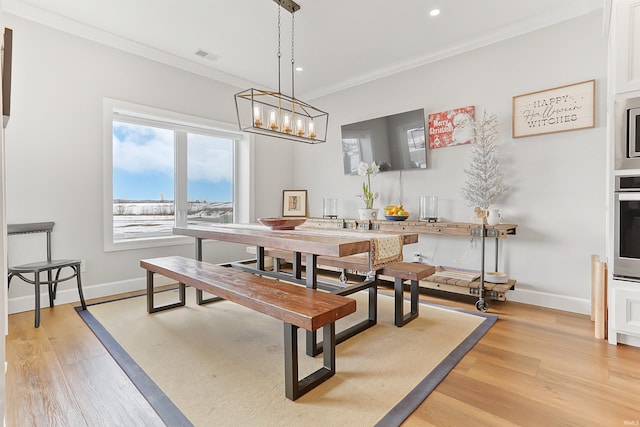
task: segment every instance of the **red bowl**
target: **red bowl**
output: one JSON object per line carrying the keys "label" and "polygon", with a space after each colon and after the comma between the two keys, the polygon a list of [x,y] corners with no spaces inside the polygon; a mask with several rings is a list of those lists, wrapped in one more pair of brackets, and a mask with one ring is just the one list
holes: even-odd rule
{"label": "red bowl", "polygon": [[303,224],[307,219],[303,217],[290,217],[286,218],[280,217],[275,217],[273,218],[258,218],[259,222],[264,225],[271,228],[273,230],[293,230],[297,226]]}

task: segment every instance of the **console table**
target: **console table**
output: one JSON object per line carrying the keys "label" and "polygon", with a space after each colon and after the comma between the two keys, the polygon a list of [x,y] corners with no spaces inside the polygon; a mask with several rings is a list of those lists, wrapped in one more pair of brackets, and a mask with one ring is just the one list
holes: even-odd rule
{"label": "console table", "polygon": [[506,301],[506,292],[515,288],[516,280],[510,279],[504,284],[489,283],[485,281],[485,238],[495,238],[495,266],[494,271],[498,271],[499,251],[499,240],[516,234],[517,225],[511,224],[484,225],[466,222],[437,222],[413,221],[365,220],[342,218],[335,219],[321,218],[307,218],[307,221],[300,227],[323,228],[337,228],[378,230],[392,232],[414,232],[420,234],[432,234],[467,237],[472,236],[481,238],[481,254],[482,258],[479,279],[469,280],[432,275],[420,281],[420,287],[467,295],[477,296],[476,308],[480,311],[487,311],[488,305],[484,298],[502,301]]}

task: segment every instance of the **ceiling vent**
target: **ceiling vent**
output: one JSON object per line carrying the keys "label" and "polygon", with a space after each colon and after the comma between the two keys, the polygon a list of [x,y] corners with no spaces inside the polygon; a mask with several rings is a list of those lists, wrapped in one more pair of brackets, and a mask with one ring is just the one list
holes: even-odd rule
{"label": "ceiling vent", "polygon": [[216,61],[218,58],[218,56],[210,53],[202,49],[197,49],[195,53],[195,55],[208,60],[212,61]]}

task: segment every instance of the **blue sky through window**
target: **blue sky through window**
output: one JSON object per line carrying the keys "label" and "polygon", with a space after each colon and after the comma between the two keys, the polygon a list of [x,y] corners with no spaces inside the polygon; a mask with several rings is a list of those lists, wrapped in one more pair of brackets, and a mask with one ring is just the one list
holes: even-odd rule
{"label": "blue sky through window", "polygon": [[232,184],[233,172],[233,140],[204,135],[189,133],[187,140],[188,145],[187,158],[187,201],[233,201],[233,188]]}
{"label": "blue sky through window", "polygon": [[[127,200],[174,200],[174,132],[168,129],[118,122],[113,122],[113,198]],[[208,135],[188,134],[188,160],[187,195],[189,201],[233,201],[233,141]]]}

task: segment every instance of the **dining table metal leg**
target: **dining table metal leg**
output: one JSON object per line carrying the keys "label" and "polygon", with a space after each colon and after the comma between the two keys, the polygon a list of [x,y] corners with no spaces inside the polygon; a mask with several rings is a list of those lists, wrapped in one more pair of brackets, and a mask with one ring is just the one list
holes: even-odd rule
{"label": "dining table metal leg", "polygon": [[265,269],[265,252],[264,247],[260,246],[256,246],[256,268],[259,270],[264,271]]}
{"label": "dining table metal leg", "polygon": [[195,240],[195,259],[199,261],[202,261],[203,256],[202,255],[202,243],[203,239],[201,238],[196,237]]}
{"label": "dining table metal leg", "polygon": [[[223,300],[222,298],[215,296],[209,298],[205,298],[202,290],[196,288],[196,302],[198,305],[202,305]],[[195,259],[202,262],[203,256],[202,247],[203,239],[196,237],[195,252]],[[180,284],[180,288],[181,301],[185,301],[185,284]]]}
{"label": "dining table metal leg", "polygon": [[301,259],[302,254],[299,252],[293,252],[292,270],[292,274],[295,279],[301,279],[302,275],[302,257]]}
{"label": "dining table metal leg", "polygon": [[[306,256],[306,287],[312,289],[317,289],[317,255],[308,253]],[[320,353],[316,347],[317,335],[317,331],[306,331],[306,355],[313,357]]]}

